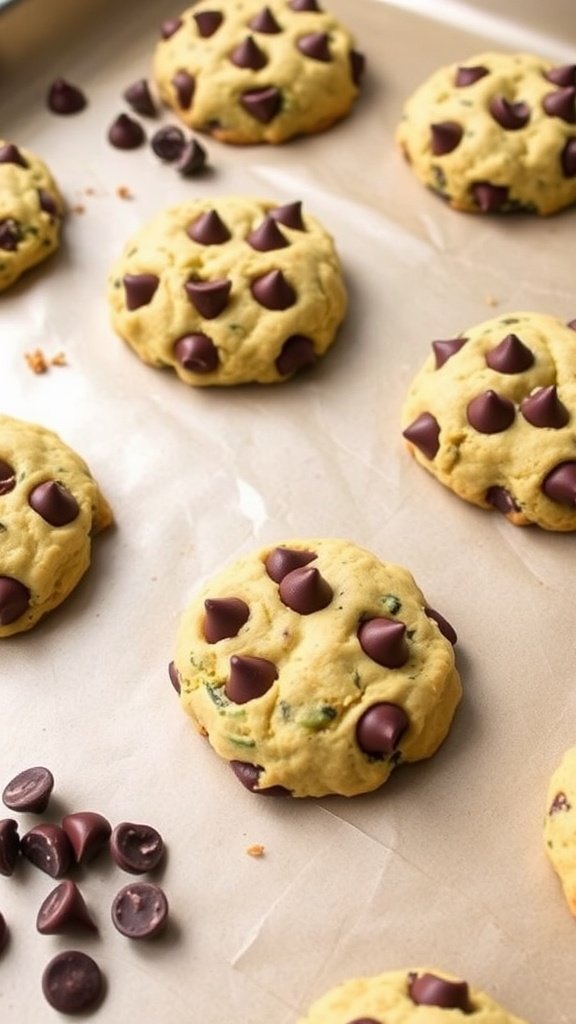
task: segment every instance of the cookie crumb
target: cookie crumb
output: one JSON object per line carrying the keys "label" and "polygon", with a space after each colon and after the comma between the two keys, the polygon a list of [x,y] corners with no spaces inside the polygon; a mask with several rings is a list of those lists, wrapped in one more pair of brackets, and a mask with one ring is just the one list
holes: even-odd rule
{"label": "cookie crumb", "polygon": [[71,211],[76,214],[81,215],[85,213],[85,206],[82,204],[76,204],[71,207]]}
{"label": "cookie crumb", "polygon": [[39,375],[47,372],[48,368],[48,364],[41,349],[35,349],[33,352],[25,353],[24,357],[29,368],[34,373]]}
{"label": "cookie crumb", "polygon": [[85,195],[89,196],[93,196],[96,195],[96,189],[92,187],[86,187],[84,191]]}
{"label": "cookie crumb", "polygon": [[121,199],[126,200],[130,200],[134,198],[134,196],[130,188],[124,185],[122,185],[117,187],[116,191],[116,195]]}
{"label": "cookie crumb", "polygon": [[64,352],[60,351],[55,354],[50,360],[50,365],[55,366],[67,366],[68,364],[66,356]]}
{"label": "cookie crumb", "polygon": [[499,305],[499,300],[495,296],[491,294],[487,294],[485,297],[485,302],[487,306],[491,307],[495,307]]}
{"label": "cookie crumb", "polygon": [[248,855],[255,858],[259,858],[264,856],[265,852],[265,846],[261,844],[255,843],[247,847],[245,851]]}

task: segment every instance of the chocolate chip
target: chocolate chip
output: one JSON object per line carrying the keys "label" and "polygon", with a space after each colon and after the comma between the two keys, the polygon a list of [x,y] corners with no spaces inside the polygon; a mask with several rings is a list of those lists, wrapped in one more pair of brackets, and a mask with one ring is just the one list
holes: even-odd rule
{"label": "chocolate chip", "polygon": [[472,192],[475,200],[482,213],[498,212],[507,203],[509,190],[507,186],[499,186],[486,182],[478,182],[472,186]]}
{"label": "chocolate chip", "polygon": [[217,370],[219,363],[218,350],[210,338],[205,334],[200,332],[183,336],[174,343],[174,355],[182,367],[192,373],[207,374]]}
{"label": "chocolate chip", "polygon": [[72,950],[59,953],[49,962],[43,973],[42,980],[42,989],[47,1002],[56,1010],[65,1014],[74,1014],[94,1007],[100,1000],[103,993],[104,984],[100,969],[94,960],[83,952]]}
{"label": "chocolate chip", "polygon": [[292,229],[304,231],[306,230],[302,215],[302,201],[297,201],[292,203],[279,206],[269,211],[268,215],[275,220]]}
{"label": "chocolate chip", "polygon": [[204,636],[208,643],[212,644],[224,639],[235,637],[248,619],[250,613],[248,605],[238,597],[213,599],[209,598],[204,601],[206,613],[203,626]]}
{"label": "chocolate chip", "polygon": [[185,283],[185,289],[188,297],[200,315],[206,319],[215,319],[227,306],[232,284],[231,280],[223,279],[211,281],[203,281],[191,280]]}
{"label": "chocolate chip", "polygon": [[175,665],[174,661],[170,661],[168,668],[168,672],[170,680],[177,694],[181,694],[181,682],[179,673]]}
{"label": "chocolate chip", "polygon": [[0,148],[0,163],[14,164],[25,168],[29,167],[28,163],[18,148],[11,143],[7,143]]}
{"label": "chocolate chip", "polygon": [[569,178],[576,176],[576,138],[571,138],[566,143],[562,151],[561,158],[562,169],[564,177]]}
{"label": "chocolate chip", "polygon": [[69,840],[72,847],[76,863],[83,864],[93,859],[107,844],[111,834],[111,826],[109,821],[100,813],[89,811],[69,813],[62,820],[61,825]]}
{"label": "chocolate chip", "polygon": [[235,703],[243,704],[260,697],[268,691],[278,677],[277,667],[269,660],[257,657],[233,655],[230,659],[230,674],[225,687],[225,691],[228,698]]}
{"label": "chocolate chip", "polygon": [[361,623],[357,632],[358,640],[363,651],[373,660],[380,665],[389,668],[396,668],[405,664],[409,657],[409,650],[406,640],[406,627],[403,623],[380,617],[375,617]]}
{"label": "chocolate chip", "polygon": [[493,390],[489,390],[475,397],[467,406],[467,420],[473,428],[484,434],[493,434],[502,432],[510,427],[515,417],[515,408],[513,403]]}
{"label": "chocolate chip", "polygon": [[153,135],[150,141],[151,147],[154,153],[162,160],[166,162],[175,162],[182,154],[185,143],[184,133],[176,126],[170,125],[158,129]]}
{"label": "chocolate chip", "polygon": [[55,217],[59,215],[60,211],[59,211],[54,198],[51,193],[44,189],[38,189],[37,191],[40,209],[49,214],[50,216]]}
{"label": "chocolate chip", "polygon": [[489,74],[489,69],[483,66],[461,66],[457,68],[455,79],[455,85],[458,87],[467,87]]}
{"label": "chocolate chip", "polygon": [[433,460],[438,451],[440,446],[439,440],[440,427],[435,417],[430,414],[425,412],[418,416],[403,432],[404,437],[424,454],[426,458]]}
{"label": "chocolate chip", "polygon": [[116,826],[112,832],[110,840],[110,851],[113,859],[118,866],[129,873],[140,874],[152,870],[158,866],[164,855],[164,842],[159,832],[151,826],[144,824],[136,824],[128,822],[123,822]]}
{"label": "chocolate chip", "polygon": [[567,322],[566,326],[571,329],[576,331],[576,318],[572,320]]}
{"label": "chocolate chip", "polygon": [[258,788],[258,784],[259,778],[263,770],[261,766],[255,765],[240,761],[232,760],[229,765],[238,779],[245,788],[259,795],[270,796],[291,796],[290,791],[283,786],[277,785],[265,788]]}
{"label": "chocolate chip", "polygon": [[434,609],[428,606],[427,605],[424,609],[426,615],[435,621],[442,635],[454,646],[457,642],[457,636],[456,632],[450,623],[438,612]]}
{"label": "chocolate chip", "polygon": [[119,932],[128,938],[137,939],[147,939],[158,935],[165,926],[168,915],[168,902],[163,891],[158,885],[146,882],[128,884],[118,892],[113,901],[111,911],[112,922]]}
{"label": "chocolate chip", "polygon": [[5,805],[13,810],[34,813],[43,813],[47,806],[54,786],[54,777],[48,768],[37,766],[20,771],[5,787],[2,794],[2,799]]}
{"label": "chocolate chip", "polygon": [[138,148],[145,141],[145,134],[141,125],[126,114],[120,114],[109,127],[107,137],[110,144],[119,149],[128,150]]}
{"label": "chocolate chip", "polygon": [[329,45],[329,38],[327,34],[323,32],[315,32],[300,37],[297,42],[297,48],[301,53],[309,58],[322,62],[329,62],[332,60]]}
{"label": "chocolate chip", "polygon": [[78,87],[61,78],[57,78],[50,86],[47,95],[47,105],[52,112],[62,115],[67,115],[79,112],[86,107],[87,103],[86,97]]}
{"label": "chocolate chip", "polygon": [[97,931],[96,925],[88,910],[82,894],[74,882],[67,880],[59,884],[44,900],[38,912],[36,923],[37,930],[42,934],[61,934],[78,927],[92,931]]}
{"label": "chocolate chip", "polygon": [[155,274],[147,273],[141,274],[126,274],[123,278],[123,282],[127,309],[131,311],[137,309],[150,303],[159,285],[159,279]]}
{"label": "chocolate chip", "polygon": [[0,912],[0,952],[3,950],[7,943],[9,935],[8,928],[4,917]]}
{"label": "chocolate chip", "polygon": [[147,80],[142,78],[127,87],[123,93],[123,97],[130,106],[133,111],[143,116],[154,117],[158,114],[150,90]]}
{"label": "chocolate chip", "polygon": [[11,876],[15,868],[20,850],[20,841],[17,822],[13,819],[7,818],[0,820],[0,874],[4,876]]}
{"label": "chocolate chip", "polygon": [[356,1018],[353,1020],[346,1023],[348,1024],[381,1024],[373,1018],[362,1017],[364,1018]]}
{"label": "chocolate chip", "polygon": [[318,4],[317,0],[290,0],[290,7],[297,12],[321,12],[322,8]]}
{"label": "chocolate chip", "polygon": [[223,20],[223,15],[218,11],[204,11],[193,15],[197,25],[199,35],[204,38],[210,37],[217,31]]}
{"label": "chocolate chip", "polygon": [[221,244],[227,241],[231,238],[231,233],[214,208],[202,214],[192,223],[187,227],[186,232],[190,238],[200,244],[208,246]]}
{"label": "chocolate chip", "polygon": [[207,155],[205,149],[194,138],[186,142],[176,166],[176,168],[181,175],[186,176],[193,175],[201,171],[205,166],[207,159]]}
{"label": "chocolate chip", "polygon": [[570,418],[568,410],[558,398],[556,386],[541,387],[522,401],[520,408],[521,413],[528,422],[535,427],[559,429],[565,426]]}
{"label": "chocolate chip", "polygon": [[294,611],[302,615],[312,614],[328,606],[332,600],[333,594],[332,588],[315,567],[305,565],[291,571],[284,576],[279,585],[279,594],[282,602]]}
{"label": "chocolate chip", "polygon": [[261,306],[270,310],[283,310],[292,306],[296,301],[296,293],[280,270],[274,270],[252,280],[251,291],[254,298]]}
{"label": "chocolate chip", "polygon": [[366,754],[376,756],[391,755],[396,749],[402,737],[409,725],[408,717],[402,708],[392,703],[381,702],[373,705],[365,711],[358,721],[356,728],[356,741],[361,750]]}
{"label": "chocolate chip", "polygon": [[38,485],[29,493],[28,500],[30,507],[40,515],[49,524],[56,527],[61,527],[72,522],[78,517],[80,510],[78,503],[70,491],[57,481],[50,480]]}
{"label": "chocolate chip", "polygon": [[576,506],[576,461],[567,461],[557,465],[545,478],[542,484],[542,490],[544,494],[552,500],[564,505],[572,506]]}
{"label": "chocolate chip", "polygon": [[571,805],[568,800],[566,794],[562,792],[558,792],[555,796],[547,814],[551,816],[559,812],[569,811],[571,809]]}
{"label": "chocolate chip", "polygon": [[263,222],[247,236],[247,243],[254,249],[258,251],[271,251],[286,247],[290,244],[277,226],[275,219],[267,215]]}
{"label": "chocolate chip", "polygon": [[489,367],[501,373],[514,374],[522,372],[528,369],[534,364],[535,358],[533,353],[521,340],[516,334],[508,334],[496,347],[485,354],[485,361]]}
{"label": "chocolate chip", "polygon": [[176,72],[171,81],[171,83],[175,90],[179,105],[182,109],[187,110],[190,108],[195,90],[195,80],[187,71],[181,69]]}
{"label": "chocolate chip", "polygon": [[313,340],[302,335],[291,335],[284,343],[280,353],[275,362],[276,370],[283,376],[287,376],[293,374],[307,366],[314,364],[317,360]]}
{"label": "chocolate chip", "polygon": [[265,66],[268,62],[266,54],[258,47],[251,36],[247,36],[233,51],[230,56],[231,62],[238,67],[247,69],[258,70]]}
{"label": "chocolate chip", "polygon": [[0,576],[0,626],[9,625],[20,617],[28,608],[30,601],[30,592],[28,588],[17,580],[11,577],[5,576]]}
{"label": "chocolate chip", "polygon": [[556,85],[565,87],[573,85],[576,85],[576,65],[565,65],[552,68],[544,73],[544,78]]}
{"label": "chocolate chip", "polygon": [[265,34],[276,34],[281,32],[281,28],[274,16],[268,7],[263,7],[249,22],[249,27],[253,30]]}
{"label": "chocolate chip", "polygon": [[318,557],[314,552],[293,549],[281,547],[277,547],[270,552],[265,561],[265,567],[268,575],[275,583],[280,583],[287,574],[298,568],[305,566]]}
{"label": "chocolate chip", "polygon": [[52,823],[42,823],[32,828],[21,837],[21,853],[34,865],[54,878],[61,878],[68,870],[73,858],[73,850],[67,835],[61,827]]}
{"label": "chocolate chip", "polygon": [[161,25],[161,37],[166,40],[172,36],[182,27],[183,23],[181,18],[166,19]]}
{"label": "chocolate chip", "polygon": [[431,137],[431,145],[432,153],[436,156],[448,154],[458,147],[463,135],[463,127],[456,122],[450,121],[435,123],[430,125]]}
{"label": "chocolate chip", "polygon": [[0,219],[0,249],[4,251],[16,251],[19,243],[22,239],[22,234],[19,223],[13,218]]}
{"label": "chocolate chip", "polygon": [[366,64],[366,58],[363,54],[355,50],[351,50],[349,56],[350,62],[351,76],[354,84],[359,86],[365,72]]}
{"label": "chocolate chip", "polygon": [[16,477],[15,470],[4,460],[0,458],[0,496],[9,493],[15,487],[16,481]]}
{"label": "chocolate chip", "polygon": [[408,991],[411,999],[417,1005],[425,1005],[453,1009],[459,1009],[466,1013],[471,1013],[474,1009],[470,1003],[468,985],[463,981],[452,982],[429,973],[418,976],[412,972],[408,977]]}
{"label": "chocolate chip", "polygon": [[561,88],[552,93],[548,93],[543,99],[542,104],[545,111],[550,117],[557,117],[570,124],[576,123],[576,87],[570,86],[571,87]]}
{"label": "chocolate chip", "polygon": [[445,363],[461,349],[468,340],[467,338],[459,337],[459,338],[443,340],[436,340],[432,342],[432,346],[435,358],[436,369],[440,369]]}
{"label": "chocolate chip", "polygon": [[282,95],[279,89],[273,85],[268,87],[254,89],[244,92],[241,96],[240,101],[245,110],[258,121],[265,124],[269,123],[278,113],[280,109],[282,101]]}
{"label": "chocolate chip", "polygon": [[530,108],[526,103],[522,102],[511,103],[503,96],[496,96],[491,99],[489,106],[490,113],[496,122],[503,128],[507,130],[518,130],[524,127],[528,122],[530,118]]}
{"label": "chocolate chip", "polygon": [[503,487],[495,485],[486,490],[486,499],[489,504],[506,516],[513,512],[515,513],[520,511],[520,509],[510,492]]}

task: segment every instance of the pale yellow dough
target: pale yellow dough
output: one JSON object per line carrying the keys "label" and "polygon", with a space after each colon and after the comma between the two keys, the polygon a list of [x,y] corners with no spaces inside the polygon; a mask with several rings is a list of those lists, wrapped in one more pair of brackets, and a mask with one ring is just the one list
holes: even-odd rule
{"label": "pale yellow dough", "polygon": [[545,848],[551,863],[561,882],[566,900],[572,914],[576,916],[576,746],[565,753],[558,767],[551,777],[547,798],[547,811],[544,823],[544,834]]}
{"label": "pale yellow dough", "polygon": [[[0,162],[0,224],[7,223],[17,241],[15,249],[0,248],[0,291],[6,289],[20,277],[25,271],[46,258],[58,247],[64,204],[56,183],[46,165],[35,155],[23,147],[17,145],[17,150],[27,166],[23,167],[20,163]],[[48,201],[55,208],[55,214],[41,208],[40,189],[45,193],[44,202]],[[0,139],[0,150],[9,145],[8,141]]]}
{"label": "pale yellow dough", "polygon": [[[28,608],[15,620],[0,626],[0,637],[6,637],[31,628],[45,614],[61,603],[75,587],[89,566],[92,536],[112,522],[111,511],[84,461],[55,434],[41,426],[0,415],[0,460],[14,470],[15,484],[4,493],[0,482],[0,578],[7,577],[25,586],[30,592]],[[65,487],[78,504],[78,515],[66,525],[53,526],[31,507],[28,498],[35,487],[48,481],[55,481]]]}
{"label": "pale yellow dough", "polygon": [[[208,735],[211,745],[222,758],[260,766],[259,790],[281,785],[298,798],[333,793],[351,796],[382,786],[399,761],[415,761],[432,756],[447,735],[462,692],[452,646],[426,612],[427,602],[407,570],[387,563],[350,541],[337,539],[299,540],[261,548],[225,569],[202,589],[181,618],[174,661],[179,678],[182,707]],[[310,614],[298,614],[281,601],[278,584],[268,575],[264,561],[277,546],[316,554],[309,566],[317,568],[334,592],[329,605]],[[356,726],[361,715],[379,701],[396,704],[405,710],[410,724],[392,757],[367,756],[356,743]],[[406,624],[409,658],[400,668],[384,668],[363,652],[356,635],[360,621],[379,616]],[[276,665],[278,678],[264,695],[237,705],[225,693],[232,654],[266,659]],[[249,607],[249,617],[236,636],[209,644],[204,636],[206,598],[238,597]]]}
{"label": "pale yellow dough", "polygon": [[[437,370],[435,355],[430,355],[412,383],[402,412],[402,425],[405,430],[424,413],[430,413],[440,426],[438,451],[433,458],[427,457],[415,444],[408,442],[409,449],[420,464],[463,499],[486,509],[494,508],[486,497],[489,487],[505,488],[517,506],[506,517],[516,525],[537,524],[545,529],[556,531],[576,531],[576,505],[552,500],[541,490],[548,473],[564,462],[576,462],[576,330],[555,317],[531,312],[517,312],[500,316],[459,332],[466,343]],[[473,428],[467,419],[467,408],[472,399],[490,389],[515,404],[515,414],[511,426],[500,432],[486,435]],[[568,412],[568,422],[561,428],[535,427],[521,414],[520,403],[537,389],[556,385],[558,398]],[[487,365],[485,357],[512,333],[535,355],[533,365],[522,373],[502,373]]]}
{"label": "pale yellow dough", "polygon": [[[194,386],[231,385],[249,382],[274,383],[288,379],[275,366],[286,339],[301,334],[312,341],[316,359],[326,353],[346,312],[347,298],[338,255],[331,237],[313,217],[302,211],[304,230],[276,224],[288,245],[269,251],[257,251],[246,240],[280,204],[244,197],[196,199],[161,213],[130,240],[110,273],[108,293],[112,324],[116,332],[133,347],[143,361],[157,367],[172,367],[183,381]],[[176,340],[194,333],[203,333],[216,345],[219,361],[216,369],[202,374],[186,369],[176,357],[174,347]],[[199,313],[185,291],[185,283],[192,278],[205,282],[223,280],[232,282],[227,305],[215,318],[206,319]],[[296,295],[294,303],[281,311],[266,308],[253,297],[250,286],[256,279],[279,269]],[[232,237],[219,244],[199,244],[185,230],[203,215],[215,211]],[[150,301],[136,309],[127,309],[125,275],[155,274],[159,283]]]}
{"label": "pale yellow dough", "polygon": [[434,968],[427,967],[388,972],[377,976],[352,979],[341,984],[314,1003],[306,1016],[300,1019],[299,1024],[350,1024],[370,1021],[374,1024],[453,1024],[469,1022],[476,1024],[527,1024],[500,1006],[488,995],[469,986],[469,998],[474,1011],[469,1013],[457,1008],[444,1008],[427,1005],[416,1005],[409,996],[409,977],[413,972],[418,976],[428,973],[449,981],[459,981],[454,976]]}
{"label": "pale yellow dough", "polygon": [[[576,201],[576,174],[566,177],[562,164],[562,153],[569,140],[576,139],[576,125],[556,116],[550,116],[543,107],[543,98],[561,88],[543,76],[555,66],[551,62],[536,56],[487,52],[436,70],[407,100],[397,132],[397,139],[414,173],[423,183],[443,196],[453,208],[477,213],[481,210],[473,194],[473,186],[481,182],[509,189],[507,199],[499,213],[523,209],[540,214],[551,214]],[[509,104],[525,103],[529,109],[529,120],[524,127],[512,130],[503,128],[491,114],[489,104],[496,97],[505,99]],[[435,156],[432,150],[431,124],[456,123],[464,131],[460,142],[451,152]],[[455,78],[459,68],[485,67],[489,73],[468,86],[455,86]]]}
{"label": "pale yellow dough", "polygon": [[[286,0],[204,0],[180,14],[182,24],[173,35],[158,42],[154,58],[154,75],[162,99],[192,128],[208,132],[221,141],[238,144],[259,143],[280,143],[296,135],[322,131],[347,114],[359,92],[359,75],[354,69],[354,38],[328,11],[294,11]],[[282,94],[278,112],[264,124],[241,105],[243,94],[275,86]],[[266,64],[258,69],[237,66],[230,57],[248,36],[258,48]],[[328,36],[329,60],[314,59],[301,53],[297,45],[300,38],[321,32]],[[189,107],[183,107],[173,81],[176,74],[184,70],[196,83]],[[268,8],[282,31],[271,34],[252,30],[249,23],[264,7]],[[201,36],[194,16],[206,11],[222,13],[222,21],[214,33],[206,38]]]}

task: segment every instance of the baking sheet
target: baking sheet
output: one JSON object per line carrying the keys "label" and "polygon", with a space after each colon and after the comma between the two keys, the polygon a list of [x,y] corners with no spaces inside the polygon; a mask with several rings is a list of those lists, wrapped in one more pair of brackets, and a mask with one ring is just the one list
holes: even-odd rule
{"label": "baking sheet", "polygon": [[[0,297],[0,409],[54,429],[87,460],[115,511],[116,527],[96,540],[91,571],[67,602],[30,633],[2,642],[0,782],[29,764],[47,764],[57,778],[51,816],[89,807],[119,820],[148,821],[163,833],[170,852],[160,880],[171,902],[172,928],[155,944],[129,944],[109,922],[110,900],[128,878],[101,859],[75,877],[101,926],[98,938],[41,937],[34,928],[37,909],[54,882],[25,863],[11,879],[0,879],[0,906],[13,936],[0,964],[0,1020],[38,1024],[56,1019],[40,993],[41,970],[56,951],[76,945],[93,955],[106,973],[108,992],[94,1019],[257,1024],[290,1024],[324,989],[350,976],[426,963],[465,977],[532,1024],[574,1024],[574,925],[542,849],[541,828],[548,778],[566,747],[576,743],[573,538],[517,529],[456,499],[406,455],[398,427],[404,392],[435,337],[447,337],[495,314],[528,308],[574,319],[573,253],[574,210],[549,219],[468,217],[450,210],[415,181],[391,141],[403,99],[435,67],[491,48],[525,46],[561,62],[573,59],[576,32],[562,0],[546,4],[547,33],[542,31],[542,7],[526,3],[523,24],[515,24],[516,3],[499,4],[501,18],[454,4],[391,4],[370,0],[331,0],[330,7],[353,29],[370,67],[364,93],[351,117],[324,135],[273,148],[235,149],[206,140],[212,173],[184,181],[147,151],[116,152],[105,141],[106,128],[120,110],[122,88],[148,71],[159,22],[176,12],[173,3],[76,5],[60,0],[47,12],[29,0],[0,18],[0,133],[34,150],[50,164],[71,208],[60,253]],[[202,579],[243,553],[277,539],[323,535],[344,536],[411,570],[429,599],[457,628],[464,697],[448,741],[430,762],[402,768],[380,792],[365,797],[312,801],[260,800],[243,789],[181,713],[167,676],[179,614]],[[107,269],[130,234],[155,212],[188,196],[246,193],[286,203],[297,198],[335,234],[352,302],[337,344],[314,371],[281,386],[189,390],[172,374],[150,370],[110,331],[104,296]],[[53,118],[44,107],[45,86],[59,74],[84,87],[90,106],[74,119]],[[66,355],[67,366],[32,375],[24,356],[36,348]],[[266,848],[258,860],[245,852],[255,842]]]}

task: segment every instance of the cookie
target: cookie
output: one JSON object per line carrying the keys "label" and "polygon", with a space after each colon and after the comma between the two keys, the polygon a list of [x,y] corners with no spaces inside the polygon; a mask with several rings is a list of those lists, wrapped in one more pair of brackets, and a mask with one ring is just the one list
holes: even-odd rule
{"label": "cookie", "polygon": [[38,425],[0,415],[0,638],[30,629],[45,614],[62,603],[89,567],[91,536],[111,523],[111,512],[83,460],[52,432]]}
{"label": "cookie", "polygon": [[170,675],[183,706],[220,756],[229,761],[240,782],[256,793],[317,797],[332,793],[351,796],[381,787],[398,763],[431,757],[447,734],[462,691],[453,653],[454,630],[439,613],[431,609],[410,574],[401,567],[382,562],[376,556],[344,539],[295,540],[263,549],[239,559],[206,585],[182,616]]}
{"label": "cookie", "polygon": [[195,386],[282,382],[302,368],[314,363],[330,346],[346,311],[346,292],[333,240],[314,218],[303,213],[299,202],[281,205],[249,198],[220,198],[194,200],[163,212],[131,238],[110,276],[109,299],[113,327],[146,363],[159,367],[172,367],[184,382]]}
{"label": "cookie", "polygon": [[397,139],[415,175],[456,209],[469,212],[502,213],[522,210],[547,215],[576,202],[576,65],[557,66],[539,57],[523,54],[481,53],[460,64],[452,64],[437,71],[421,85],[407,101],[397,131]]}
{"label": "cookie", "polygon": [[568,750],[564,755],[559,766],[553,774],[550,781],[547,798],[547,811],[544,823],[544,838],[546,852],[561,882],[566,900],[572,914],[576,916],[576,747]]}
{"label": "cookie", "polygon": [[154,74],[161,98],[189,126],[229,144],[280,143],[296,135],[315,133],[325,130],[348,113],[358,94],[365,62],[349,32],[315,0],[233,0],[205,0],[163,24],[154,59]]}
{"label": "cookie", "polygon": [[64,211],[63,201],[52,175],[44,163],[28,150],[0,139],[0,291],[6,289],[28,269],[46,258],[58,247],[61,223]]}
{"label": "cookie", "polygon": [[384,973],[377,976],[352,979],[340,985],[315,1002],[299,1024],[421,1024],[451,1024],[473,1020],[479,1024],[527,1024],[503,1008],[488,995],[469,986],[467,982],[429,967]]}
{"label": "cookie", "polygon": [[431,342],[433,351],[411,385],[403,411],[403,435],[418,462],[461,498],[485,509],[498,510],[516,525],[538,524],[542,528],[555,531],[576,531],[576,319],[567,324],[552,316],[527,311],[497,317],[462,332],[458,337]]}

